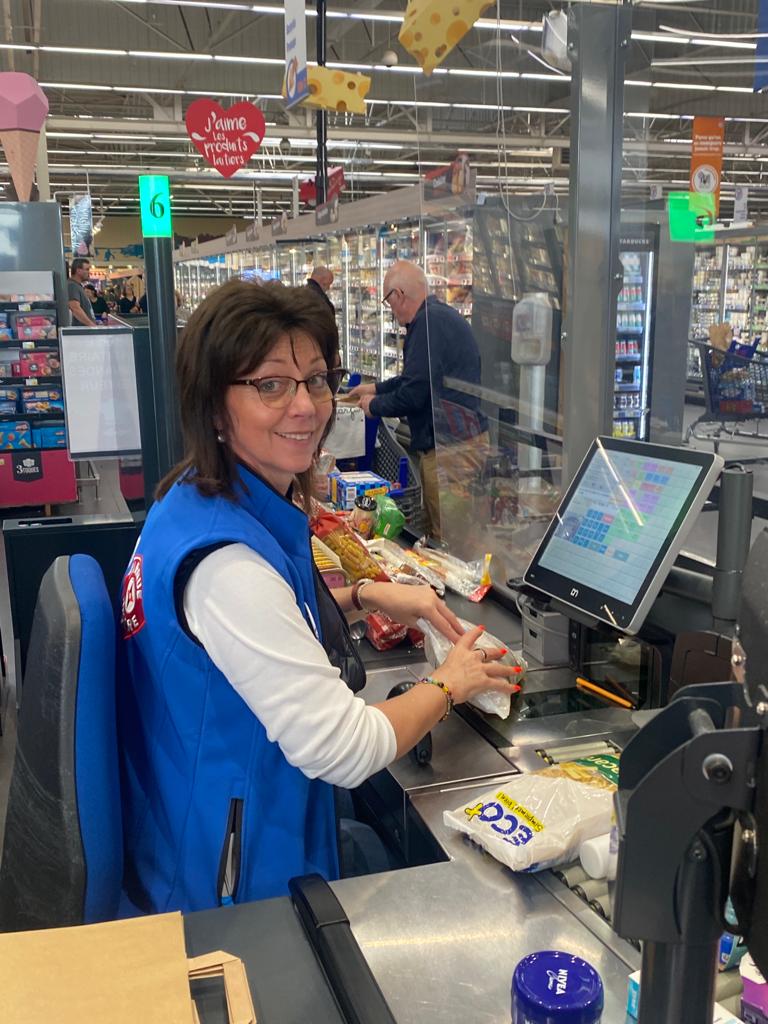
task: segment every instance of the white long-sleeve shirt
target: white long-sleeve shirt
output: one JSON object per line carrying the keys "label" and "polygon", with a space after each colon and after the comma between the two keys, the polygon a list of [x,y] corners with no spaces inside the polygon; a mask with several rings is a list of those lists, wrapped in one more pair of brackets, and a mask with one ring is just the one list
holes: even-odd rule
{"label": "white long-sleeve shirt", "polygon": [[351,789],[395,759],[397,737],[386,715],[354,695],[327,658],[326,653],[299,610],[293,590],[272,566],[246,545],[234,544],[218,549],[204,558],[192,573],[184,592],[184,610],[189,628],[215,664],[263,724],[270,740],[277,742],[288,761],[308,776]]}

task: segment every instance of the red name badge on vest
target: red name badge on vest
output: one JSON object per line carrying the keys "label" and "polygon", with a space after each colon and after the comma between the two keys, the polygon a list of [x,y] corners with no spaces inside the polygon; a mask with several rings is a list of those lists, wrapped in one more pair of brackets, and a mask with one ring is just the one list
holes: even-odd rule
{"label": "red name badge on vest", "polygon": [[139,633],[146,623],[143,606],[143,555],[135,555],[123,582],[121,608],[121,628],[123,639],[128,639]]}

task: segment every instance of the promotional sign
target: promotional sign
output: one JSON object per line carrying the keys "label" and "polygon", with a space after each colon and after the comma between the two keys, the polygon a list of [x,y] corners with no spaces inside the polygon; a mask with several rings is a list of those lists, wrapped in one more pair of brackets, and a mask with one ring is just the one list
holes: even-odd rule
{"label": "promotional sign", "polygon": [[423,188],[423,197],[426,202],[452,197],[459,198],[467,202],[474,202],[474,175],[471,168],[468,154],[460,153],[451,163],[428,172],[424,175]]}
{"label": "promotional sign", "polygon": [[143,237],[148,238],[173,237],[171,214],[171,205],[169,181],[168,176],[146,175],[139,177],[139,189],[141,224]]}
{"label": "promotional sign", "polygon": [[199,241],[197,237],[191,240],[190,248],[190,252],[193,257],[197,257],[199,254]]}
{"label": "promotional sign", "polygon": [[250,159],[258,150],[265,135],[266,127],[264,116],[260,109],[250,102],[242,101],[225,110],[215,100],[204,98],[193,102],[187,110],[185,121],[189,137],[203,158],[223,176],[229,178],[246,165]]}
{"label": "promotional sign", "polygon": [[[346,184],[343,167],[338,166],[329,169],[326,186],[326,203],[342,192]],[[313,207],[317,201],[316,177],[300,183],[299,195],[301,202]]]}
{"label": "promotional sign", "polygon": [[320,205],[316,207],[316,226],[324,226],[337,223],[339,219],[339,198],[337,194],[328,202]]}
{"label": "promotional sign", "polygon": [[748,187],[739,185],[734,187],[734,201],[733,222],[744,222],[748,220]]}
{"label": "promotional sign", "polygon": [[249,243],[255,243],[259,241],[260,229],[259,231],[260,226],[255,221],[247,225],[245,232],[245,240]]}
{"label": "promotional sign", "polygon": [[288,216],[286,212],[282,212],[277,218],[272,221],[271,226],[272,235],[274,236],[286,234],[288,229]]}
{"label": "promotional sign", "polygon": [[236,225],[233,224],[227,232],[225,236],[225,244],[226,248],[232,248],[236,246],[238,241],[238,233]]}
{"label": "promotional sign", "polygon": [[307,69],[306,38],[306,13],[305,0],[285,0],[285,63],[284,84],[285,104],[287,108],[291,108],[309,95],[309,87]]}
{"label": "promotional sign", "polygon": [[715,216],[718,214],[722,167],[724,135],[724,117],[705,117],[695,116],[693,123],[690,180],[691,192],[714,196]]}
{"label": "promotional sign", "polygon": [[72,252],[74,256],[83,257],[91,257],[95,255],[93,249],[93,237],[92,203],[90,194],[74,194],[70,197],[69,206],[69,215]]}
{"label": "promotional sign", "polygon": [[714,226],[716,219],[714,195],[685,192],[669,192],[667,199],[670,239],[674,242],[685,242],[689,243],[714,240]]}
{"label": "promotional sign", "polygon": [[650,201],[657,201],[663,198],[663,186],[659,184],[654,184],[650,186]]}

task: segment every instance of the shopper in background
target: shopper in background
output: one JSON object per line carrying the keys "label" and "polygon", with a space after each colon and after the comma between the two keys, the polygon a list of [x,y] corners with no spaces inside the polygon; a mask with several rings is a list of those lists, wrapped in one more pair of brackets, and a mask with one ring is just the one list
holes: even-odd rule
{"label": "shopper in background", "polygon": [[285,895],[289,878],[316,871],[331,880],[339,875],[333,785],[352,789],[410,748],[456,704],[487,688],[508,692],[515,670],[473,648],[482,628],[462,633],[459,621],[430,588],[367,581],[333,592],[340,611],[356,618],[377,607],[404,624],[424,617],[456,644],[433,678],[392,700],[369,707],[351,692],[323,648],[306,506],[310,496],[310,467],[334,417],[334,395],[344,370],[337,367],[338,335],[334,319],[302,288],[230,280],[207,297],[192,314],[176,354],[186,458],[160,485],[123,584],[122,652],[128,677],[120,687],[119,732],[122,759],[127,895],[142,911],[197,910],[228,902]]}
{"label": "shopper in background", "polygon": [[90,327],[95,326],[95,318],[91,303],[84,289],[84,284],[89,280],[91,265],[87,258],[73,258],[70,267],[70,276],[68,282],[68,305],[74,322]]}
{"label": "shopper in background", "polygon": [[128,316],[137,315],[141,313],[140,307],[137,301],[131,284],[126,284],[124,288],[118,304],[118,312],[120,316]]}
{"label": "shopper in background", "polygon": [[104,297],[97,292],[95,286],[88,284],[84,286],[92,307],[93,313],[95,318],[101,318],[109,314],[109,310],[108,305]]}
{"label": "shopper in background", "polygon": [[327,294],[332,285],[334,280],[334,276],[331,270],[324,266],[317,266],[313,271],[307,281],[307,287],[318,293],[325,301],[335,316],[335,308]]}
{"label": "shopper in background", "polygon": [[[481,378],[481,360],[476,340],[466,319],[452,307],[428,294],[427,277],[418,265],[407,261],[396,261],[388,271],[383,282],[384,302],[388,304],[397,322],[407,328],[403,347],[403,371],[401,375],[375,383],[359,385],[350,392],[368,416],[405,417],[411,432],[411,448],[419,457],[424,502],[431,536],[440,539],[440,489],[463,488],[482,473],[489,450],[487,420],[480,410],[479,399],[444,384],[444,377],[479,386]],[[435,434],[444,450],[437,459]]]}

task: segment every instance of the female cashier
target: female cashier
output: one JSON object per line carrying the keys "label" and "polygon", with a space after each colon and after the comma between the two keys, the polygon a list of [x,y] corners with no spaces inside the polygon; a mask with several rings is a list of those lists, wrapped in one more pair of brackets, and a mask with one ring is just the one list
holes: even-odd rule
{"label": "female cashier", "polygon": [[[211,294],[190,317],[176,357],[186,458],[161,484],[123,583],[122,649],[125,678],[121,685],[119,715],[126,858],[125,885],[127,897],[143,911],[191,910],[285,894],[289,878],[311,872],[339,877],[333,786],[354,788],[408,750],[456,704],[487,688],[508,690],[513,670],[472,648],[481,630],[466,631],[430,588],[370,582],[353,595],[368,610],[378,608],[409,625],[422,615],[457,643],[434,679],[392,700],[371,707],[355,696],[326,657],[320,633],[307,515],[298,505],[307,500],[312,460],[330,426],[339,379],[337,328],[328,307],[308,290],[232,280]],[[354,611],[351,590],[339,590],[335,596],[342,612]]]}

